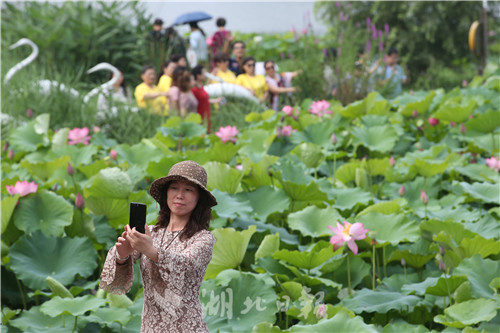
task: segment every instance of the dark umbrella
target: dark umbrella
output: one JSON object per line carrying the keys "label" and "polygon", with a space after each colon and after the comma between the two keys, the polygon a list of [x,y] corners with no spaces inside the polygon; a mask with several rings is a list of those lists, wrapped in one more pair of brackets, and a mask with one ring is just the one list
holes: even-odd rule
{"label": "dark umbrella", "polygon": [[194,12],[186,13],[180,16],[174,21],[173,25],[180,25],[189,23],[202,21],[212,19],[212,16],[209,15],[204,12],[198,11],[199,12]]}

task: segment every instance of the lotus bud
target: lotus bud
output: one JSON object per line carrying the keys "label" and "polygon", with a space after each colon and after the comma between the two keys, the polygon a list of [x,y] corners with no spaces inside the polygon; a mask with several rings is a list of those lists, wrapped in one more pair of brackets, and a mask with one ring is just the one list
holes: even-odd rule
{"label": "lotus bud", "polygon": [[74,175],[75,171],[75,170],[71,164],[69,163],[68,162],[67,172],[70,176]]}
{"label": "lotus bud", "polygon": [[7,141],[6,140],[3,146],[2,150],[5,154],[8,150],[9,146],[9,142]]}
{"label": "lotus bud", "polygon": [[406,262],[404,258],[401,259],[401,264],[402,266],[406,266]]}
{"label": "lotus bud", "polygon": [[456,126],[456,123],[452,121],[450,121],[450,126],[452,127]]}
{"label": "lotus bud", "polygon": [[15,156],[13,149],[10,149],[8,154],[8,158],[11,160],[14,159],[14,154]]}
{"label": "lotus bud", "polygon": [[95,133],[99,133],[100,132],[100,128],[99,127],[94,125],[93,128],[93,132]]}
{"label": "lotus bud", "polygon": [[320,305],[318,309],[316,314],[318,318],[325,318],[326,316],[326,306],[324,303]]}
{"label": "lotus bud", "polygon": [[333,145],[336,145],[338,141],[337,137],[336,136],[334,132],[331,137],[331,141]]}
{"label": "lotus bud", "polygon": [[439,120],[436,118],[430,118],[429,117],[428,122],[431,126],[435,126],[439,124]]}
{"label": "lotus bud", "polygon": [[413,110],[412,115],[415,119],[418,115],[418,111],[417,110]]}
{"label": "lotus bud", "polygon": [[117,152],[112,149],[111,149],[110,153],[110,157],[114,160],[118,159],[117,158]]}
{"label": "lotus bud", "polygon": [[81,209],[83,208],[85,203],[84,204],[84,199],[80,193],[77,193],[77,195],[75,201],[75,207],[76,205],[77,209]]}
{"label": "lotus bud", "polygon": [[445,249],[444,248],[440,246],[439,248],[441,256],[442,255],[446,254],[445,253]]}
{"label": "lotus bud", "polygon": [[33,116],[33,113],[31,109],[27,109],[26,114],[27,117],[30,118]]}
{"label": "lotus bud", "polygon": [[398,191],[398,193],[400,196],[404,196],[405,194],[405,187],[403,184]]}
{"label": "lotus bud", "polygon": [[468,83],[466,80],[463,80],[462,83],[462,87],[465,87],[463,88],[467,87]]}
{"label": "lotus bud", "polygon": [[472,113],[470,116],[469,114],[469,119],[473,119],[474,117],[474,116]]}
{"label": "lotus bud", "polygon": [[421,190],[420,200],[421,198],[421,200],[425,205],[428,204],[429,199],[425,191],[423,190]]}
{"label": "lotus bud", "polygon": [[460,127],[460,132],[463,134],[467,133],[466,132],[466,128],[464,124],[461,124]]}
{"label": "lotus bud", "polygon": [[240,171],[243,170],[243,166],[241,164],[237,164],[236,166],[235,164],[235,169],[240,170]]}
{"label": "lotus bud", "polygon": [[439,269],[444,272],[446,271],[446,266],[443,261],[440,260],[439,263]]}
{"label": "lotus bud", "polygon": [[392,155],[389,162],[391,166],[394,166],[395,164],[395,159]]}
{"label": "lotus bud", "polygon": [[412,90],[410,90],[409,93],[410,95],[414,95],[414,91]]}

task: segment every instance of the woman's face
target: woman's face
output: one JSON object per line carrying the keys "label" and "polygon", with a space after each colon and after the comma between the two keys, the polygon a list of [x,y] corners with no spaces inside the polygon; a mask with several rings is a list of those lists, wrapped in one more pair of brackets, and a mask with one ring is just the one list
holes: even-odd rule
{"label": "woman's face", "polygon": [[268,76],[273,77],[275,76],[275,72],[274,63],[273,63],[270,62],[265,65],[265,71]]}
{"label": "woman's face", "polygon": [[147,69],[144,74],[141,75],[141,77],[144,83],[151,86],[152,85],[154,84],[155,78],[155,70],[150,68],[151,69]]}
{"label": "woman's face", "polygon": [[180,66],[185,67],[187,67],[187,62],[186,58],[182,57],[183,58],[180,58],[177,64]]}
{"label": "woman's face", "polygon": [[200,75],[197,76],[197,78],[198,82],[203,83],[205,82],[206,78],[206,73],[205,69],[203,69]]}
{"label": "woman's face", "polygon": [[255,69],[255,61],[251,60],[250,60],[243,65],[243,69],[244,69],[246,74],[253,75],[254,75]]}
{"label": "woman's face", "polygon": [[180,181],[173,181],[168,188],[167,193],[167,204],[171,212],[171,216],[184,217],[189,217],[192,212],[195,208],[198,202],[199,194],[198,187],[194,184],[190,182],[186,181],[178,180]]}
{"label": "woman's face", "polygon": [[227,59],[225,59],[221,61],[216,64],[218,68],[219,69],[223,71],[226,71],[228,69],[229,65],[229,58]]}

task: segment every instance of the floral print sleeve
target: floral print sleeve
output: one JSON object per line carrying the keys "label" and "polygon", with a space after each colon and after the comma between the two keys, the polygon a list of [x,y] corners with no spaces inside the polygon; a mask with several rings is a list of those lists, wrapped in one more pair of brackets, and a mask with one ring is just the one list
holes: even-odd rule
{"label": "floral print sleeve", "polygon": [[108,252],[101,276],[101,281],[99,287],[100,288],[114,294],[126,294],[131,288],[134,278],[133,262],[139,258],[141,254],[135,250],[130,257],[125,263],[120,265],[116,263],[116,246],[113,246]]}

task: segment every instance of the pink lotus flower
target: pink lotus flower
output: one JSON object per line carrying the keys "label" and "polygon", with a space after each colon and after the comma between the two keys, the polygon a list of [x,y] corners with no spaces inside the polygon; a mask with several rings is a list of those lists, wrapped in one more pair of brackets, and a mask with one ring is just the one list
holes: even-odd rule
{"label": "pink lotus flower", "polygon": [[439,124],[439,120],[436,118],[430,118],[429,117],[428,122],[431,126],[435,126]]}
{"label": "pink lotus flower", "polygon": [[429,199],[425,191],[423,190],[421,190],[420,199],[425,205],[427,205],[429,200]]}
{"label": "pink lotus flower", "polygon": [[311,113],[316,115],[321,118],[322,117],[327,114],[331,114],[333,112],[327,109],[330,107],[330,103],[325,100],[321,100],[319,101],[314,101],[311,105],[309,111]]}
{"label": "pink lotus flower", "polygon": [[87,134],[89,134],[89,130],[88,126],[83,128],[75,128],[69,131],[68,138],[69,139],[68,144],[71,145],[75,145],[79,143],[83,143],[84,145],[88,145],[91,138],[92,137]]}
{"label": "pink lotus flower", "polygon": [[283,112],[288,116],[292,116],[293,114],[293,107],[288,105],[286,105],[282,108],[282,112]]}
{"label": "pink lotus flower", "polygon": [[486,159],[487,166],[493,169],[498,172],[499,170],[500,172],[500,159],[498,159],[495,157],[491,157]]}
{"label": "pink lotus flower", "polygon": [[100,131],[100,127],[94,125],[93,128],[93,132],[95,133],[99,133]]}
{"label": "pink lotus flower", "polygon": [[412,115],[415,119],[418,115],[418,111],[417,110],[413,110]]}
{"label": "pink lotus flower", "polygon": [[395,159],[392,155],[389,162],[390,164],[390,166],[394,166],[395,164]]}
{"label": "pink lotus flower", "polygon": [[231,126],[229,125],[224,127],[220,127],[218,131],[214,134],[219,137],[223,143],[227,142],[228,141],[236,142],[236,135],[239,133],[236,127],[237,126]]}
{"label": "pink lotus flower", "polygon": [[406,266],[406,262],[403,257],[402,259],[401,257],[401,264],[402,266]]}
{"label": "pink lotus flower", "polygon": [[278,126],[277,129],[277,137],[285,136],[288,137],[294,132],[297,130],[293,130],[292,126],[290,125],[286,125],[282,127]]}
{"label": "pink lotus flower", "polygon": [[13,149],[10,149],[8,153],[8,158],[11,160],[13,160],[15,155]]}
{"label": "pink lotus flower", "polygon": [[450,126],[452,127],[456,126],[456,123],[452,121],[450,121]]}
{"label": "pink lotus flower", "polygon": [[117,158],[117,152],[112,149],[110,151],[110,157],[114,160],[118,159]]}
{"label": "pink lotus flower", "polygon": [[467,87],[468,83],[466,80],[463,80],[462,83],[462,87],[465,87],[463,88]]}
{"label": "pink lotus flower", "polygon": [[29,182],[25,180],[23,181],[18,181],[14,186],[6,185],[7,190],[10,195],[14,195],[18,194],[22,197],[27,195],[31,193],[35,193],[37,190],[38,186],[39,185],[34,182],[28,183]]}
{"label": "pink lotus flower", "polygon": [[235,169],[242,171],[243,170],[243,166],[241,164],[237,164],[236,166],[235,164]]}
{"label": "pink lotus flower", "polygon": [[398,191],[398,193],[400,196],[404,196],[405,192],[405,187],[403,184]]}
{"label": "pink lotus flower", "polygon": [[358,248],[355,240],[365,239],[368,231],[367,229],[364,229],[364,224],[357,222],[353,224],[345,221],[343,225],[337,222],[337,229],[331,226],[327,226],[335,235],[331,237],[330,242],[335,247],[339,247],[346,243],[349,248],[356,256],[358,252]]}
{"label": "pink lotus flower", "polygon": [[2,150],[3,152],[7,152],[9,147],[9,142],[7,141],[6,140],[2,148]]}
{"label": "pink lotus flower", "polygon": [[77,209],[81,209],[83,208],[85,203],[84,204],[84,199],[80,193],[77,193],[75,200],[75,207],[76,205]]}
{"label": "pink lotus flower", "polygon": [[465,134],[466,130],[466,128],[464,124],[461,124],[460,127],[460,132],[464,134]]}
{"label": "pink lotus flower", "polygon": [[28,118],[31,118],[33,115],[33,111],[31,109],[27,109],[26,114]]}

